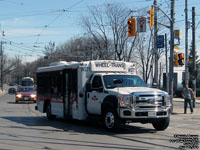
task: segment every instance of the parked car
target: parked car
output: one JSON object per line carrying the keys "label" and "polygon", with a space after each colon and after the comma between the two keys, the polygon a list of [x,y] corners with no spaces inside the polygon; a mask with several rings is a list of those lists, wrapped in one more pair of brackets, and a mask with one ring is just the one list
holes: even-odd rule
{"label": "parked car", "polygon": [[20,102],[32,102],[36,103],[36,92],[34,88],[32,87],[25,86],[22,86],[18,87],[18,89],[16,93],[16,98],[15,102],[17,103]]}
{"label": "parked car", "polygon": [[15,94],[16,93],[16,89],[14,88],[9,88],[8,91],[9,94]]}

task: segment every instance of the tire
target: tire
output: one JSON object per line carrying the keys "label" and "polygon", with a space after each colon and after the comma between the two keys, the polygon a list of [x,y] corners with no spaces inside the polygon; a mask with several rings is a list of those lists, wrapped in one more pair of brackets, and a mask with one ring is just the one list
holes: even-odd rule
{"label": "tire", "polygon": [[46,114],[48,119],[50,120],[54,120],[56,116],[51,114],[51,105],[52,104],[48,103],[46,109]]}
{"label": "tire", "polygon": [[103,122],[106,129],[111,131],[116,130],[120,128],[121,122],[119,117],[116,111],[116,110],[109,108],[110,109],[106,109],[103,115]]}
{"label": "tire", "polygon": [[15,101],[16,104],[18,104],[18,101]]}
{"label": "tire", "polygon": [[164,130],[169,126],[170,118],[169,117],[164,119],[163,119],[157,122],[152,123],[153,127],[158,131],[163,131]]}

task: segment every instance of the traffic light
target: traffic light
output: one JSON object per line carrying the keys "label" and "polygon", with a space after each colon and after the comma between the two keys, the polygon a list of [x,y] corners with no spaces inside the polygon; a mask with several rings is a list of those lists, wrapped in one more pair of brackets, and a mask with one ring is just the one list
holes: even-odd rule
{"label": "traffic light", "polygon": [[179,63],[179,61],[178,63],[179,58],[178,54],[174,54],[174,66],[177,67],[178,67]]}
{"label": "traffic light", "polygon": [[128,37],[136,36],[136,23],[135,18],[132,18],[128,19]]}
{"label": "traffic light", "polygon": [[154,24],[154,12],[153,8],[150,8],[150,10],[146,12],[151,16],[148,17],[149,21],[150,28],[152,28]]}
{"label": "traffic light", "polygon": [[184,54],[183,53],[179,53],[178,56],[178,64],[181,66],[185,65],[184,64]]}

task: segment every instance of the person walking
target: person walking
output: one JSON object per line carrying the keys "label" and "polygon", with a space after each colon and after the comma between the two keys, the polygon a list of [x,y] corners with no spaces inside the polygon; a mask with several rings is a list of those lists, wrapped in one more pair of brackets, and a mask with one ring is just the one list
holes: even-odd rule
{"label": "person walking", "polygon": [[191,102],[194,97],[194,94],[192,89],[188,87],[188,84],[186,84],[184,89],[182,93],[182,97],[184,98],[184,114],[188,113],[187,112],[187,104],[189,103],[191,114],[193,113],[193,109],[192,102]]}

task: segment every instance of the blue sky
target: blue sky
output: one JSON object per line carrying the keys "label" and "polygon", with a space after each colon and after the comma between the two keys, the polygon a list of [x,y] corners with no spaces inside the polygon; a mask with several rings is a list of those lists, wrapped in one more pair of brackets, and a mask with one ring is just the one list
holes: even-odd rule
{"label": "blue sky", "polygon": [[[129,9],[137,9],[146,7],[150,7],[152,3],[153,5],[153,0],[86,0],[0,0],[1,9],[0,10],[0,35],[1,41],[5,42],[4,46],[3,46],[5,54],[11,57],[18,55],[22,56],[24,61],[31,61],[38,57],[43,56],[43,49],[46,44],[51,41],[56,43],[56,45],[61,44],[74,37],[80,36],[85,34],[80,25],[80,20],[81,16],[89,16],[88,6],[95,6],[102,7],[106,2],[111,4],[116,3],[122,4]],[[184,16],[185,0],[175,0],[175,5],[176,21],[175,28],[183,31],[183,38],[185,28]],[[191,22],[191,12],[192,6],[195,6],[197,15],[196,18],[196,24],[198,24],[200,20],[200,0],[188,0],[188,17]],[[160,7],[165,11],[169,10],[168,6],[166,5],[169,0],[157,0]],[[200,24],[198,26],[196,34],[197,48],[199,48],[200,32]],[[180,47],[184,53],[185,42],[184,37],[181,41]],[[191,34],[191,28],[189,31],[189,44],[190,46]],[[2,36],[4,32],[5,36]],[[169,33],[167,29],[166,32]]]}

